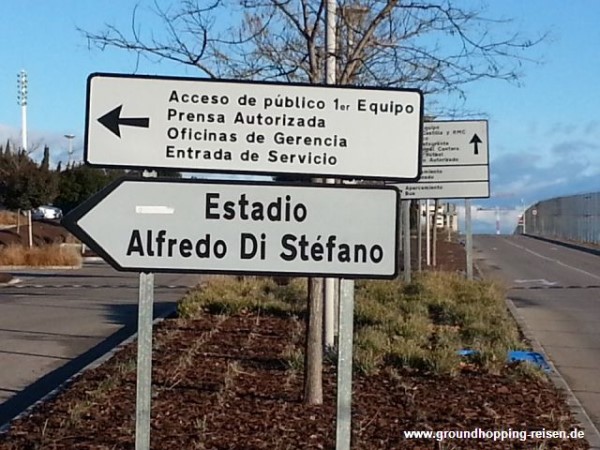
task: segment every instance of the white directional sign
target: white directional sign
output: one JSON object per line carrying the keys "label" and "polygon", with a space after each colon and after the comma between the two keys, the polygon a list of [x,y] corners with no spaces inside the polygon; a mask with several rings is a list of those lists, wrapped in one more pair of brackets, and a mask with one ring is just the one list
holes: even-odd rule
{"label": "white directional sign", "polygon": [[326,275],[348,277],[390,278],[396,275],[398,248],[398,190],[392,187],[368,187],[333,185],[299,185],[266,183],[210,182],[195,180],[170,180],[124,179],[110,185],[67,215],[63,221],[69,230],[117,269],[127,271]]}
{"label": "white directional sign", "polygon": [[487,121],[480,120],[476,121],[450,121],[424,122],[422,174],[418,182],[394,185],[401,190],[403,199],[483,198],[490,197],[489,180],[489,157]]}
{"label": "white directional sign", "polygon": [[89,165],[137,168],[164,168],[185,171],[203,171],[274,174],[300,174],[346,178],[365,178],[395,180],[416,180],[419,175],[423,95],[417,90],[363,88],[232,81],[105,74],[93,74],[88,79],[88,91],[84,159]]}

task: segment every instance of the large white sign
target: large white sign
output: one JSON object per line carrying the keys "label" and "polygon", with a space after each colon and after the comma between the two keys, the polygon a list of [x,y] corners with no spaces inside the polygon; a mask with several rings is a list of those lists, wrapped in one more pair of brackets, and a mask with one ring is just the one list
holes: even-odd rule
{"label": "large white sign", "polygon": [[333,275],[350,278],[361,277],[386,278],[395,276],[397,268],[398,242],[398,190],[391,187],[374,187],[330,185],[294,185],[267,183],[207,182],[196,180],[174,180],[124,179],[112,184],[67,215],[63,221],[68,229],[119,270],[132,271],[270,274]]}
{"label": "large white sign", "polygon": [[490,197],[489,178],[489,154],[487,121],[478,120],[476,121],[450,121],[428,122],[424,124],[422,175],[418,182],[394,185],[401,190],[403,199],[483,198]]}
{"label": "large white sign", "polygon": [[365,178],[399,180],[416,180],[419,174],[423,95],[418,90],[360,88],[230,81],[104,74],[93,74],[88,79],[87,117],[84,150],[84,160],[91,165],[137,168],[165,168],[186,171],[205,171],[274,174],[300,174],[349,178]]}

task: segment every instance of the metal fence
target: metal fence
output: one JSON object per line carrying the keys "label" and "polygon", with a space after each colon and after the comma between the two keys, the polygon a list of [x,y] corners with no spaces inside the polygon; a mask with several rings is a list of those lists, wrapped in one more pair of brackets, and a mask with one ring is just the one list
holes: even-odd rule
{"label": "metal fence", "polygon": [[523,231],[527,234],[591,244],[600,244],[600,192],[562,197],[552,199],[539,202],[525,210],[523,225]]}

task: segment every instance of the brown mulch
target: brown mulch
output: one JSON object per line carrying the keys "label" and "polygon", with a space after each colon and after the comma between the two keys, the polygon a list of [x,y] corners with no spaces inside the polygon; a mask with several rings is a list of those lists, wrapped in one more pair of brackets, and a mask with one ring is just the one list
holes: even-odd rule
{"label": "brown mulch", "polygon": [[[324,379],[325,402],[320,406],[304,406],[301,400],[302,372],[289,369],[282,357],[287,344],[298,339],[298,325],[290,319],[249,315],[228,317],[206,315],[199,320],[189,321],[174,319],[161,323],[154,331],[152,423],[152,448],[158,450],[181,449],[237,449],[242,450],[333,449],[335,436],[335,371],[333,365],[327,367]],[[455,440],[443,442],[443,447],[433,439],[406,440],[402,435],[405,430],[541,430],[573,429],[573,420],[564,400],[548,382],[516,375],[514,369],[507,367],[502,375],[483,374],[468,368],[453,378],[406,372],[385,372],[370,377],[356,375],[353,384],[353,449],[521,449],[540,448],[541,440],[495,442],[490,439]],[[30,416],[14,421],[9,432],[0,437],[0,450],[22,450],[44,448],[59,450],[95,449],[134,449],[135,385],[135,345],[129,345],[103,366],[87,372],[53,400],[36,408]],[[589,449],[583,440],[555,441],[542,448]]]}

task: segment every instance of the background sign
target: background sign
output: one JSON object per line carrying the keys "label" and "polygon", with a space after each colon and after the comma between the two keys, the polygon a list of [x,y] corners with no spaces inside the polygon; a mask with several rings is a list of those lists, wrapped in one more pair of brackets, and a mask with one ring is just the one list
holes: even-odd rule
{"label": "background sign", "polygon": [[412,183],[405,183],[396,185],[401,191],[403,199],[437,199],[460,198],[486,198],[490,197],[489,178],[489,163],[488,130],[487,121],[450,121],[428,122],[424,123],[422,175],[418,182]]}
{"label": "background sign", "polygon": [[349,277],[387,278],[395,276],[397,269],[398,241],[398,209],[399,193],[395,188],[333,185],[296,185],[267,183],[213,182],[194,180],[174,180],[122,179],[104,189],[66,216],[63,222],[69,230],[117,269],[126,271],[322,275]]}
{"label": "background sign", "polygon": [[398,180],[415,180],[419,177],[423,95],[417,90],[384,89],[266,83],[106,74],[93,74],[88,79],[86,128],[83,159],[89,164],[102,167],[151,168],[166,168],[184,171],[205,171],[272,174],[300,174],[346,178],[364,178]]}

